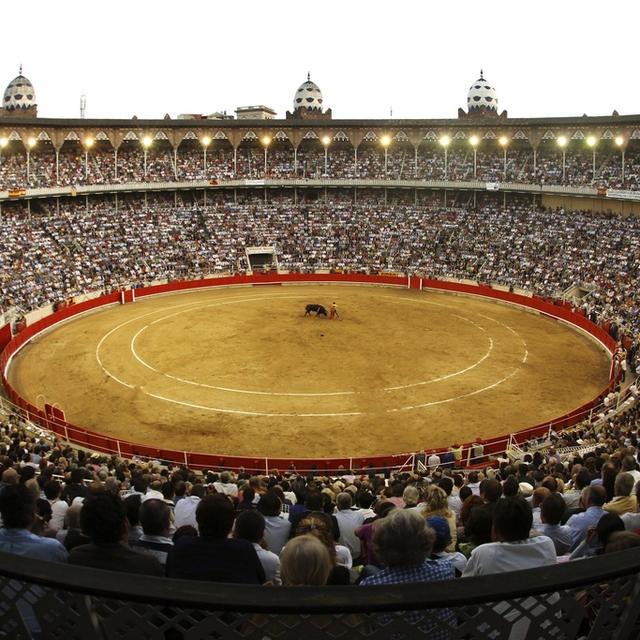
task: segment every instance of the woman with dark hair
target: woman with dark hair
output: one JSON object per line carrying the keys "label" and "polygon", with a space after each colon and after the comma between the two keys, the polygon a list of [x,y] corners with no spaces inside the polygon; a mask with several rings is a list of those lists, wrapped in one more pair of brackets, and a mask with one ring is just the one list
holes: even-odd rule
{"label": "woman with dark hair", "polygon": [[464,533],[465,541],[459,543],[458,547],[459,551],[469,558],[473,549],[481,545],[492,541],[492,512],[477,505],[473,508],[471,508],[465,518]]}
{"label": "woman with dark hair", "polygon": [[617,474],[616,466],[611,462],[607,462],[603,464],[601,471],[602,485],[605,489],[607,496],[607,502],[612,501],[615,496],[615,481]]}
{"label": "woman with dark hair", "polygon": [[362,546],[362,555],[365,565],[365,571],[367,571],[367,567],[377,567],[381,568],[383,566],[382,562],[376,555],[373,543],[374,528],[377,522],[388,515],[396,506],[391,502],[387,500],[376,503],[374,510],[376,514],[374,519],[356,528],[355,535],[361,540]]}
{"label": "woman with dark hair", "polygon": [[139,539],[143,532],[140,523],[140,517],[141,495],[137,494],[132,494],[123,499],[122,502],[128,523],[128,544],[131,545]]}
{"label": "woman with dark hair", "polygon": [[50,504],[47,499],[38,498],[36,501],[36,517],[34,523],[31,528],[32,533],[43,537],[54,538],[56,537],[56,531],[49,524],[52,517],[52,509]]}

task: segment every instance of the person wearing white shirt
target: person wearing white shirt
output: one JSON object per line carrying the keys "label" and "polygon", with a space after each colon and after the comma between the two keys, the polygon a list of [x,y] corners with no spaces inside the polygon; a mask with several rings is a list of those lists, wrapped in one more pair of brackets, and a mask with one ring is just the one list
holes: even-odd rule
{"label": "person wearing white shirt", "polygon": [[457,494],[453,494],[454,482],[452,478],[445,476],[438,481],[438,485],[444,490],[447,495],[447,500],[450,510],[454,512],[457,518],[459,518],[462,505],[462,502]]}
{"label": "person wearing white shirt", "polygon": [[538,487],[533,492],[531,501],[533,520],[533,526],[534,528],[542,524],[541,513],[541,503],[552,493],[545,487]]}
{"label": "person wearing white shirt", "polygon": [[627,531],[637,532],[640,528],[640,513],[624,513],[621,517]]}
{"label": "person wearing white shirt", "polygon": [[201,500],[198,496],[186,496],[177,502],[174,510],[175,516],[175,525],[176,529],[186,525],[191,525],[197,529],[198,527],[196,519],[196,510]]}
{"label": "person wearing white shirt", "polygon": [[356,494],[356,503],[362,516],[364,522],[368,519],[376,517],[376,513],[371,507],[375,499],[372,493],[365,491],[361,491]]}
{"label": "person wearing white shirt", "polygon": [[500,573],[555,564],[557,560],[553,541],[545,535],[529,537],[533,519],[530,505],[521,496],[500,499],[495,506],[493,520],[494,542],[483,544],[474,549],[463,573],[463,577]]}
{"label": "person wearing white shirt", "polygon": [[621,471],[628,473],[633,476],[634,480],[634,486],[637,486],[640,481],[640,472],[637,467],[636,461],[634,457],[630,455],[623,457],[621,467]]}
{"label": "person wearing white shirt", "polygon": [[346,492],[341,492],[336,499],[336,504],[337,510],[335,515],[339,525],[340,535],[338,542],[342,545],[347,547],[351,553],[352,558],[357,560],[360,556],[361,552],[361,544],[360,540],[355,534],[355,530],[364,523],[364,519],[361,510],[352,510],[352,498],[350,493]]}
{"label": "person wearing white shirt", "polygon": [[474,495],[480,495],[480,485],[478,473],[479,472],[473,471],[468,474],[467,485],[471,490]]}
{"label": "person wearing white shirt", "polygon": [[282,503],[278,495],[273,491],[269,491],[261,496],[256,508],[264,517],[265,522],[264,539],[267,549],[277,555],[280,555],[282,549],[286,543],[290,536],[291,528],[291,524],[285,514],[281,513]]}
{"label": "person wearing white shirt", "polygon": [[236,519],[234,525],[234,538],[239,539],[246,540],[252,543],[265,573],[265,578],[267,582],[271,582],[275,587],[281,585],[280,570],[280,559],[276,554],[264,548],[261,544],[264,538],[265,526],[265,517],[256,509],[252,510],[245,510],[240,513]]}
{"label": "person wearing white shirt", "polygon": [[238,486],[234,483],[231,482],[231,477],[229,472],[224,471],[220,475],[220,479],[218,482],[214,482],[213,486],[217,493],[219,493],[233,497],[238,497]]}
{"label": "person wearing white shirt", "polygon": [[427,465],[430,471],[434,471],[437,467],[441,465],[441,458],[434,452],[428,457],[427,461]]}
{"label": "person wearing white shirt", "polygon": [[51,505],[52,515],[49,525],[56,532],[64,528],[64,519],[69,506],[67,502],[60,499],[61,491],[61,486],[59,482],[55,480],[50,480],[45,484],[44,491],[45,497]]}

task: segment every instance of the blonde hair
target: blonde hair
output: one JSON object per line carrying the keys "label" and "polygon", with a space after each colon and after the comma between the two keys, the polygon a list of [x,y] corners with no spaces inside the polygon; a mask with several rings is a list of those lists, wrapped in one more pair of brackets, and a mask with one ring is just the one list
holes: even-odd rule
{"label": "blonde hair", "polygon": [[300,521],[297,526],[295,532],[295,536],[298,537],[305,535],[311,535],[320,541],[328,550],[332,565],[336,565],[336,551],[333,537],[333,533],[329,526],[327,519],[321,516],[309,514]]}
{"label": "blonde hair", "polygon": [[332,570],[333,566],[327,547],[316,537],[310,534],[306,534],[294,538],[288,542],[282,551],[280,558],[281,562],[281,576],[284,586],[324,586]]}
{"label": "blonde hair", "polygon": [[432,484],[426,489],[425,498],[426,507],[425,511],[431,514],[436,513],[450,513],[446,492],[441,488]]}

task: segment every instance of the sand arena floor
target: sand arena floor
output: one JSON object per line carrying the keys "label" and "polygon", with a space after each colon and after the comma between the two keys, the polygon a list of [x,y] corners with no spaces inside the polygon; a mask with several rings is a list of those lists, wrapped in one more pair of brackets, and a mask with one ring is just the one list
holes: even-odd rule
{"label": "sand arena floor", "polygon": [[[377,287],[338,285],[299,285],[214,289],[149,298],[86,315],[53,329],[24,348],[13,361],[9,378],[19,393],[37,405],[58,402],[71,422],[110,435],[155,446],[228,455],[302,457],[358,456],[407,452],[503,434],[555,418],[595,397],[607,383],[610,362],[602,349],[584,335],[558,321],[514,307],[465,296]],[[304,316],[304,305],[317,302],[329,307],[334,299],[338,305],[340,321]]]}

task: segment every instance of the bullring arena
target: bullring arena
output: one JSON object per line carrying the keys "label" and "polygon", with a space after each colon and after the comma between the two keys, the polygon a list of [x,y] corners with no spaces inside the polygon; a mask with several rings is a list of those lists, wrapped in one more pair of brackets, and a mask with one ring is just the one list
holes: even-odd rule
{"label": "bullring arena", "polygon": [[[22,73],[7,86],[0,111],[0,439],[0,638],[218,638],[418,637],[476,640],[491,638],[638,639],[640,590],[640,463],[640,115],[514,118],[498,110],[497,94],[481,71],[456,119],[335,120],[310,75],[294,94],[293,110],[280,120],[269,107],[155,120],[54,119],[38,117],[35,90]],[[337,318],[304,313],[308,305],[334,306]],[[286,559],[299,544],[316,546],[317,555]],[[295,578],[295,570],[309,571],[320,557],[327,572]]]}
{"label": "bullring arena", "polygon": [[[611,358],[587,335],[552,317],[473,296],[396,287],[306,284],[285,286],[222,287],[140,298],[132,304],[114,306],[68,322],[40,336],[21,350],[8,372],[13,389],[34,404],[57,403],[70,422],[113,437],[165,448],[251,457],[306,458],[376,456],[446,447],[455,442],[468,442],[504,434],[506,426],[515,431],[553,420],[596,397],[608,383]],[[303,315],[305,302],[321,300],[329,307],[335,299],[340,313],[338,320]]]}

